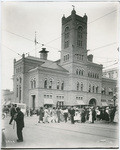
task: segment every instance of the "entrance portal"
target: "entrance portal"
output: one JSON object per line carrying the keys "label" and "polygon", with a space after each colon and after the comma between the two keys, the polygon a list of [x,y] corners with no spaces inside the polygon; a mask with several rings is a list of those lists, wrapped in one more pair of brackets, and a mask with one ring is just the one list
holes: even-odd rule
{"label": "entrance portal", "polygon": [[94,106],[96,106],[96,99],[92,98],[89,102],[89,105]]}
{"label": "entrance portal", "polygon": [[32,95],[32,107],[34,111],[35,109],[35,95]]}

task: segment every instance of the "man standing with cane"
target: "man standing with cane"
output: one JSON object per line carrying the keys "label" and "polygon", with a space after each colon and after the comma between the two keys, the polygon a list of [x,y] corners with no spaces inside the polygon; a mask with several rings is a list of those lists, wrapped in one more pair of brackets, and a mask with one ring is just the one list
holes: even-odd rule
{"label": "man standing with cane", "polygon": [[14,118],[15,112],[16,114],[15,105],[13,104],[10,112],[11,118],[9,124],[11,125]]}
{"label": "man standing with cane", "polygon": [[17,107],[16,110],[17,112],[15,116],[14,117],[15,122],[16,120],[17,130],[17,135],[18,139],[17,142],[23,142],[23,139],[22,130],[24,126],[24,114],[21,112],[19,107]]}

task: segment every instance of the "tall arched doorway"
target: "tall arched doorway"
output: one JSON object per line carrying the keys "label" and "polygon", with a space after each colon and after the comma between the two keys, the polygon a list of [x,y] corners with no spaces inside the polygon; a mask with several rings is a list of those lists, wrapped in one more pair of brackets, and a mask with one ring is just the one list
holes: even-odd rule
{"label": "tall arched doorway", "polygon": [[90,98],[89,105],[94,106],[96,106],[96,99],[92,98],[91,100]]}

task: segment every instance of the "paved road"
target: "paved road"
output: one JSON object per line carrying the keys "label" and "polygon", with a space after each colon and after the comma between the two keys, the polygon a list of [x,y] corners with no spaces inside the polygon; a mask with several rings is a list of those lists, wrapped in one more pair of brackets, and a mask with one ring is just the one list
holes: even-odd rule
{"label": "paved road", "polygon": [[118,146],[118,125],[116,124],[111,124],[96,122],[93,124],[85,123],[81,123],[71,124],[70,122],[64,123],[65,122],[59,123],[47,123],[45,124],[41,123],[37,123],[38,121],[38,117],[36,116],[32,116],[34,117],[25,117],[25,127],[23,130],[24,138],[24,142],[18,143],[16,141],[17,138],[16,133],[16,126],[13,130],[13,125],[9,125],[9,120],[10,118],[8,117],[3,120],[3,124],[5,127],[5,132],[7,144],[7,148],[88,148],[86,147],[93,148],[100,148],[98,147],[106,148],[113,147],[117,148]]}

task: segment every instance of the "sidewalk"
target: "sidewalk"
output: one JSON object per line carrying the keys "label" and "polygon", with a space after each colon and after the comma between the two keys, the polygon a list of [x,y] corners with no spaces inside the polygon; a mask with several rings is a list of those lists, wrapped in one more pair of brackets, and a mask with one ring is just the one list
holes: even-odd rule
{"label": "sidewalk", "polygon": [[115,146],[115,144],[118,140],[117,136],[118,130],[118,125],[114,124],[107,124],[100,122],[96,122],[93,124],[89,124],[88,122],[84,123],[79,123],[71,124],[70,120],[66,123],[64,122],[58,123],[38,123],[38,116],[34,116],[30,117],[25,117],[25,127],[23,130],[24,142],[20,143],[16,142],[17,137],[16,132],[16,125],[14,130],[13,127],[14,126],[10,125],[9,124],[9,117],[4,120],[5,126],[5,133],[7,141],[7,148],[43,148],[54,147],[52,148],[66,147],[70,148],[71,147],[85,147],[87,143],[91,142],[90,143],[95,146]]}

